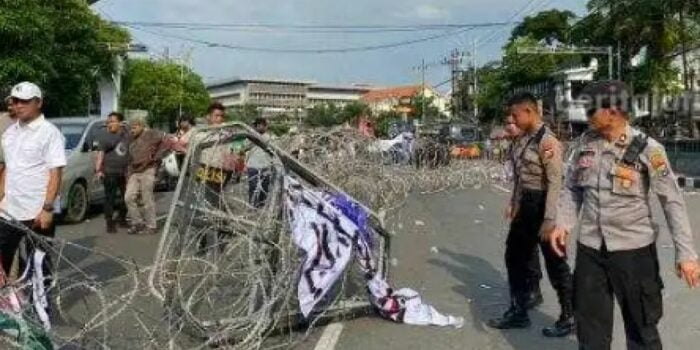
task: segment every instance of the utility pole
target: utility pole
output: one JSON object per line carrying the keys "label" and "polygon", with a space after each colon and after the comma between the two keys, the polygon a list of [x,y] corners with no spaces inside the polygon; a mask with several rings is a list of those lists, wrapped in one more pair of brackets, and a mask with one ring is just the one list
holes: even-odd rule
{"label": "utility pole", "polygon": [[474,121],[478,121],[478,105],[477,103],[478,85],[477,67],[476,62],[476,41],[474,38],[472,41],[472,51],[471,55],[472,57],[473,79],[472,101],[473,107],[473,113]]}
{"label": "utility pole", "polygon": [[426,109],[426,98],[425,94],[426,88],[426,71],[428,66],[423,58],[420,65],[412,68],[414,71],[419,70],[421,74],[421,90],[420,94],[421,100],[421,120],[424,124],[426,121],[425,111]]}
{"label": "utility pole", "polygon": [[459,104],[458,93],[458,87],[459,79],[461,71],[461,66],[464,53],[459,51],[458,49],[454,49],[450,54],[450,56],[443,59],[442,63],[450,67],[451,75],[451,81],[452,91],[451,102],[452,118],[457,117],[459,111],[461,111]]}
{"label": "utility pole", "polygon": [[621,81],[623,81],[622,67],[622,55],[621,44],[620,40],[618,40],[617,45],[617,79]]}

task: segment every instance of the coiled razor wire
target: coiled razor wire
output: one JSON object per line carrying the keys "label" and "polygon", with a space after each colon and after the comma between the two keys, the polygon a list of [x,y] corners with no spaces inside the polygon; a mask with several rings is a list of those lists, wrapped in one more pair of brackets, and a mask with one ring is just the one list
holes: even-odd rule
{"label": "coiled razor wire", "polygon": [[[253,130],[242,124],[232,123],[224,126],[200,129],[189,148],[157,251],[151,266],[141,266],[112,252],[104,252],[58,238],[39,237],[16,222],[2,221],[25,233],[29,240],[44,243],[54,260],[55,274],[50,294],[55,305],[54,328],[43,332],[30,303],[25,303],[19,315],[0,314],[10,325],[0,337],[0,343],[24,349],[30,341],[29,334],[45,334],[57,349],[201,349],[215,347],[230,349],[286,348],[301,340],[320,322],[372,312],[367,301],[363,275],[352,264],[329,296],[309,319],[300,317],[296,294],[301,256],[291,240],[282,205],[282,178],[290,175],[308,185],[335,192],[345,192],[367,207],[378,234],[374,255],[385,277],[389,269],[390,236],[383,229],[384,223],[413,194],[476,188],[505,179],[502,164],[482,159],[451,160],[435,159],[426,166],[397,162],[393,156],[377,151],[374,140],[347,129],[324,131],[313,130],[266,143]],[[227,179],[218,188],[200,178],[205,153],[231,155],[230,143],[241,137],[267,150],[273,158],[268,197],[261,208],[249,205],[249,177],[234,171],[225,171]],[[29,286],[25,283],[7,283],[0,291],[5,295],[11,291],[27,294]],[[121,273],[115,278],[100,277],[98,269],[105,265]],[[434,158],[444,158],[446,152],[435,152]],[[95,263],[86,266],[87,259]]]}

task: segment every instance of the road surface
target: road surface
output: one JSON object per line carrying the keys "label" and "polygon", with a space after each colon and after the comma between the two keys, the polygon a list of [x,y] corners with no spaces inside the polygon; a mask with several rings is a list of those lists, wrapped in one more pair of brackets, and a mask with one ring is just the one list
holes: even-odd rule
{"label": "road surface", "polygon": [[[502,189],[490,186],[472,190],[412,197],[391,221],[391,228],[395,233],[392,249],[395,264],[391,272],[391,281],[395,287],[409,287],[419,291],[424,299],[442,312],[464,317],[466,322],[461,329],[401,325],[377,318],[367,317],[330,325],[316,330],[296,348],[321,350],[388,349],[473,349],[477,350],[524,349],[548,349],[577,350],[575,338],[545,339],[540,334],[540,328],[552,324],[559,312],[554,293],[546,279],[542,283],[545,303],[531,313],[533,324],[530,329],[506,331],[493,330],[485,326],[486,320],[502,313],[507,306],[508,293],[503,260],[503,248],[507,227],[501,215],[508,194]],[[700,293],[687,289],[673,274],[673,249],[667,232],[664,228],[659,241],[659,250],[663,277],[666,285],[664,292],[665,315],[660,326],[665,347],[669,349],[696,349],[695,342],[700,334]],[[115,255],[147,266],[152,260],[158,240],[158,236],[127,236],[124,231],[117,235],[104,234],[104,221],[98,214],[83,224],[60,226],[58,232],[59,236],[88,247],[110,252]],[[106,281],[123,273],[117,264],[86,254],[83,259],[78,259],[80,266],[99,280]],[[687,200],[693,228],[700,229],[700,196],[688,195]],[[613,349],[624,349],[624,339],[621,319],[618,312]],[[158,211],[166,214],[169,195],[160,195]],[[660,219],[660,226],[665,227],[664,219]]]}

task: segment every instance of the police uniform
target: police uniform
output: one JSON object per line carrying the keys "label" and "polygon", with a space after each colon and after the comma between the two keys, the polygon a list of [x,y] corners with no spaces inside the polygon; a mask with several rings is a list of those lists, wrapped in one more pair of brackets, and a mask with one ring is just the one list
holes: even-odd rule
{"label": "police uniform", "polygon": [[682,194],[671,169],[663,145],[628,126],[618,140],[611,142],[595,132],[586,133],[574,148],[559,202],[557,225],[571,233],[580,215],[575,277],[575,313],[578,337],[582,349],[609,349],[612,337],[613,321],[613,295],[618,301],[624,318],[628,349],[662,349],[657,325],[662,315],[662,288],[655,242],[658,233],[653,224],[650,205],[650,194],[655,193],[660,201],[674,241],[677,261],[695,260],[697,256]]}
{"label": "police uniform", "polygon": [[[534,308],[542,303],[543,299],[540,288],[540,282],[543,276],[541,269],[539,253],[539,247],[536,246],[532,253],[527,265],[528,269],[528,279],[527,283],[530,289],[526,307],[528,309]],[[508,167],[511,175],[515,176],[516,172],[515,165],[517,162],[516,158],[521,155],[522,149],[528,140],[528,137],[516,137],[510,144],[507,151]],[[512,196],[510,206],[513,211],[518,205],[516,202],[516,195]],[[513,193],[519,192],[514,189]]]}
{"label": "police uniform", "polygon": [[513,194],[513,205],[515,212],[506,243],[505,258],[511,295],[511,309],[500,319],[493,320],[488,324],[497,328],[518,328],[529,324],[526,310],[530,294],[534,287],[533,275],[532,260],[539,244],[545,259],[545,266],[553,287],[557,292],[562,311],[561,317],[553,329],[543,331],[547,336],[560,336],[568,334],[572,328],[572,276],[565,258],[557,256],[550,246],[540,240],[540,233],[543,227],[553,227],[556,219],[557,202],[562,182],[562,154],[561,145],[552,132],[541,123],[530,134],[526,134],[514,150],[515,187]]}

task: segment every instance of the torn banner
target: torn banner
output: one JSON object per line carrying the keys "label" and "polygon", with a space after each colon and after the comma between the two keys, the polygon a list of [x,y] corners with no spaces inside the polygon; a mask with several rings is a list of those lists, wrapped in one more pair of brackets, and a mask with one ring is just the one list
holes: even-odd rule
{"label": "torn banner", "polygon": [[[347,204],[347,199],[317,191],[303,186],[292,177],[286,176],[284,180],[286,214],[289,220],[294,243],[306,254],[301,270],[301,275],[298,286],[298,298],[302,314],[307,317],[342,274],[351,258],[354,250],[358,258],[358,263],[367,277],[367,288],[371,302],[379,311],[382,316],[397,322],[420,325],[454,326],[458,328],[463,325],[463,318],[443,315],[432,307],[423,303],[417,292],[409,289],[393,290],[386,281],[376,274],[376,264],[371,253],[371,235],[374,231],[363,223],[366,216],[358,212],[359,207],[355,206],[337,205],[341,203]],[[355,213],[350,215],[349,210]]]}

